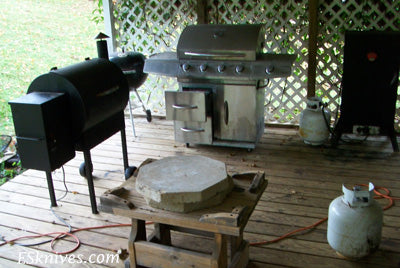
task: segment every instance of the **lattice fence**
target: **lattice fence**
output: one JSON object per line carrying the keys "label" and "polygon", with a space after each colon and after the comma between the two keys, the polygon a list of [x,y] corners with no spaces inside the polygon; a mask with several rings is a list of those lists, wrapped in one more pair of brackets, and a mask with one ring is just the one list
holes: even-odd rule
{"label": "lattice fence", "polygon": [[209,13],[210,23],[236,24],[245,23],[261,23],[265,24],[266,38],[265,52],[286,53],[298,55],[293,68],[293,75],[287,78],[282,78],[272,79],[269,86],[266,90],[265,110],[266,122],[291,123],[297,123],[298,115],[305,106],[304,100],[307,94],[305,85],[307,77],[307,32],[308,28],[307,9],[307,1],[232,1],[215,1],[209,5]]}
{"label": "lattice fence", "polygon": [[[131,1],[119,0],[114,5],[114,11],[115,27],[117,31],[117,36],[118,50],[133,51],[137,51],[142,53],[147,56],[156,53],[168,51],[176,51],[176,47],[181,31],[189,24],[195,24],[197,19],[196,9],[196,1],[152,1],[140,0]],[[178,89],[178,85],[176,79],[150,75],[144,85],[138,89],[138,93],[144,101],[147,109],[151,110],[153,114],[165,115],[164,91]],[[141,107],[139,102],[134,99],[135,107]]]}
{"label": "lattice fence", "polygon": [[[265,108],[266,122],[273,123],[297,124],[300,112],[304,109],[307,92],[308,44],[308,1],[302,0],[267,0],[263,1],[251,0],[207,0],[206,5],[206,13],[207,23],[265,23],[266,35],[265,52],[287,53],[298,55],[293,67],[293,74],[286,79],[272,79],[266,91]],[[340,102],[339,91],[342,71],[344,36],[344,31],[348,29],[364,30],[371,29],[384,30],[389,29],[400,30],[400,4],[393,0],[320,0],[318,11],[318,43],[316,91],[335,113]],[[196,8],[199,0],[176,0],[172,1],[160,0],[117,0],[113,5],[114,23],[117,33],[116,37],[119,49],[139,51],[148,56],[154,53],[176,50],[176,45],[180,34],[186,25],[196,23],[197,19]],[[178,88],[176,80],[150,75],[148,81],[139,89],[139,93],[153,113],[164,114],[164,91]]]}

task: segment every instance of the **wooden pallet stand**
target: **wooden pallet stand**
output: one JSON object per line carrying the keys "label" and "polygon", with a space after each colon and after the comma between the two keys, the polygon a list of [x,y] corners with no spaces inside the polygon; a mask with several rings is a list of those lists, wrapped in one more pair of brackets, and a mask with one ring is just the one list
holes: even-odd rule
{"label": "wooden pallet stand", "polygon": [[[249,243],[243,239],[243,231],[257,203],[268,184],[264,172],[246,173],[233,175],[234,187],[222,204],[212,207],[187,213],[172,212],[158,209],[148,206],[140,194],[135,191],[135,178],[131,178],[118,187],[105,192],[100,199],[100,211],[131,218],[132,224],[131,231],[128,243],[130,267],[155,267],[159,268],[174,267],[195,267],[202,268],[207,267],[220,268],[224,267],[235,268],[246,267],[249,259]],[[175,231],[208,237],[212,239],[212,254],[185,249],[171,243],[171,231]],[[154,222],[154,230],[150,235],[146,235],[146,221]]]}

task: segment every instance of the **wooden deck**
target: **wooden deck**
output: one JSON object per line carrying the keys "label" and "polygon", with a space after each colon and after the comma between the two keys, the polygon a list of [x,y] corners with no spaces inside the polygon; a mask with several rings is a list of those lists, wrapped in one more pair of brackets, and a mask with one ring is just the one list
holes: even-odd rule
{"label": "wooden deck", "polygon": [[[133,137],[131,127],[127,127],[129,161],[131,165],[138,165],[147,158],[159,158],[175,155],[190,155],[199,154],[226,162],[229,173],[253,170],[264,170],[269,183],[245,230],[245,238],[251,241],[270,240],[295,229],[309,225],[327,216],[329,203],[341,193],[341,185],[372,182],[376,185],[389,188],[394,196],[400,197],[400,153],[393,153],[389,141],[386,137],[370,138],[362,144],[355,143],[343,144],[336,149],[305,146],[297,135],[296,129],[288,129],[268,127],[261,141],[252,153],[243,149],[201,146],[188,147],[174,142],[172,122],[154,119],[151,124],[139,117],[135,121],[137,137]],[[395,206],[384,212],[383,238],[379,250],[364,260],[352,261],[342,259],[331,249],[326,240],[326,222],[315,229],[273,244],[250,247],[250,267],[400,267],[400,206]],[[29,170],[0,187],[0,235],[8,240],[19,236],[68,230],[49,210],[50,203],[44,172]],[[86,262],[84,267],[123,267],[123,261],[106,262],[107,254],[114,254],[119,249],[126,249],[130,227],[120,227],[76,232],[82,244],[74,254],[75,260],[66,261],[52,254],[49,243],[28,248],[17,245],[5,245],[0,247],[0,267],[23,267],[17,261],[26,261],[29,267],[82,267],[82,262]],[[66,181],[70,193],[53,210],[75,228],[121,223],[130,223],[128,219],[104,213],[93,215],[91,211],[86,180],[79,175],[78,168],[83,159],[82,153],[78,153],[75,159],[65,165]],[[95,188],[98,197],[107,190],[120,185],[124,180],[120,137],[118,133],[91,151],[94,164]],[[178,233],[176,240],[181,242],[183,247],[195,247],[208,252],[209,241],[195,237],[186,238]],[[62,171],[57,171],[54,180],[57,198],[63,195]],[[71,238],[56,244],[56,250],[63,251],[74,246]],[[381,199],[382,206],[387,201]],[[54,264],[44,263],[52,260]]]}

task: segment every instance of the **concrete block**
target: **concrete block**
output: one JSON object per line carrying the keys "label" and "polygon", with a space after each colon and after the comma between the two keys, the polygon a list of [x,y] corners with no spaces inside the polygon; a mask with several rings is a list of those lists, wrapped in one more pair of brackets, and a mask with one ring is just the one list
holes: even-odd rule
{"label": "concrete block", "polygon": [[167,210],[184,212],[215,205],[221,202],[229,191],[232,189],[233,183],[232,179],[227,175],[225,163],[209,158],[202,156],[174,156],[164,158],[143,166],[140,169],[136,181],[136,191],[143,195],[148,204],[158,208],[162,208]]}

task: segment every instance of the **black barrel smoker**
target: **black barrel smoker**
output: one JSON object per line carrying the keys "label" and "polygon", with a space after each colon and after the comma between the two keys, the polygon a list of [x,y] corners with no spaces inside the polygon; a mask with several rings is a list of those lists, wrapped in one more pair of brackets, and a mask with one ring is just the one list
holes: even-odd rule
{"label": "black barrel smoker", "polygon": [[[54,68],[48,73],[36,78],[29,87],[28,94],[10,102],[22,165],[26,168],[41,170],[46,172],[48,187],[52,206],[57,206],[52,179],[51,172],[60,167],[75,156],[75,151],[83,151],[84,161],[80,168],[80,175],[87,177],[92,212],[97,214],[97,208],[92,173],[93,169],[90,152],[91,149],[119,131],[121,135],[123,159],[126,180],[132,175],[136,167],[130,167],[128,163],[124,116],[124,109],[127,104],[129,96],[129,83],[121,68],[106,58],[87,59],[83,62],[60,69]],[[108,55],[99,50],[99,58],[103,54]]]}

